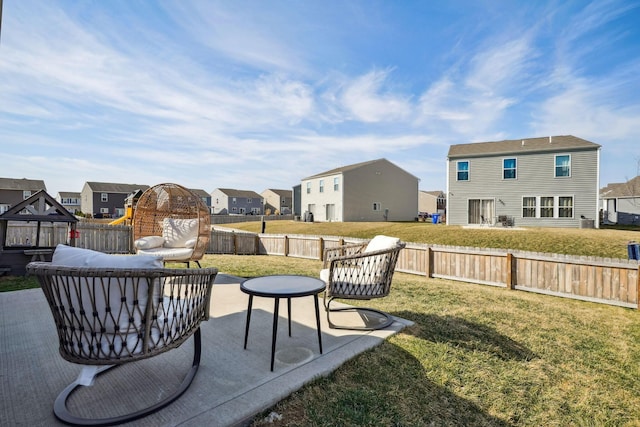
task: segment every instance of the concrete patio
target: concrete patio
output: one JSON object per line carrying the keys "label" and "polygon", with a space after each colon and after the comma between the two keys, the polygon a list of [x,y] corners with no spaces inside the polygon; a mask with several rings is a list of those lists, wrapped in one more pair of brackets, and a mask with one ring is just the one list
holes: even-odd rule
{"label": "concrete patio", "polygon": [[[398,318],[388,329],[370,332],[329,329],[323,311],[321,317],[323,354],[319,354],[312,296],[292,299],[292,337],[288,336],[286,324],[286,304],[281,304],[274,372],[270,372],[271,328],[273,316],[273,299],[255,298],[247,350],[242,350],[248,297],[239,290],[240,278],[219,274],[212,293],[211,319],[202,323],[202,358],[198,374],[186,393],[169,406],[147,417],[124,425],[149,426],[240,426],[248,424],[252,418],[316,378],[330,373],[346,361],[364,351],[378,345],[411,322]],[[21,426],[49,426],[62,425],[53,414],[53,402],[61,390],[74,381],[81,370],[80,366],[64,361],[59,355],[54,322],[41,289],[0,293],[0,326],[1,394],[0,418],[2,425]],[[124,365],[99,377],[93,386],[81,388],[69,398],[69,407],[77,416],[100,417],[112,416],[150,404],[177,385],[191,364],[193,347],[191,339],[179,348],[151,359]],[[359,322],[358,315],[341,313],[345,322]]]}

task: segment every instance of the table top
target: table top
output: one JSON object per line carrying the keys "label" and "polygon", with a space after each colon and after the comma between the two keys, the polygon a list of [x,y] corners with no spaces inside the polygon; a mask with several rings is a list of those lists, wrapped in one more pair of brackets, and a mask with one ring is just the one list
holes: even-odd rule
{"label": "table top", "polygon": [[250,295],[276,298],[283,297],[287,298],[314,295],[324,290],[326,285],[322,280],[315,278],[305,276],[291,275],[274,275],[272,276],[266,276],[248,279],[240,284],[241,291]]}

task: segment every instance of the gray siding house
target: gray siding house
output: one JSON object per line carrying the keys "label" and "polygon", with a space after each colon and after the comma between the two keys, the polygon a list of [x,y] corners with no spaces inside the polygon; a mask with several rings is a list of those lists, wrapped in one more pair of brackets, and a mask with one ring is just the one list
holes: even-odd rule
{"label": "gray siding house", "polygon": [[150,187],[147,185],[93,182],[86,182],[81,192],[81,210],[85,215],[89,215],[96,218],[116,218],[125,215],[125,200],[128,195],[139,190],[143,192]]}
{"label": "gray siding house", "polygon": [[43,180],[4,178],[0,178],[0,213],[5,212],[15,205],[30,197],[33,194],[40,190],[47,190]]}
{"label": "gray siding house", "polygon": [[211,195],[204,190],[202,189],[190,189],[190,191],[191,191],[199,197],[200,197],[210,211],[211,211]]}
{"label": "gray siding house", "polygon": [[606,224],[640,225],[640,176],[638,176],[624,183],[613,183],[608,185],[600,191],[600,196],[602,201],[603,221]]}
{"label": "gray siding house", "polygon": [[385,159],[379,159],[341,167],[301,179],[301,208],[303,212],[311,212],[315,221],[341,221],[345,222],[368,221],[414,221],[418,212],[418,178]]}
{"label": "gray siding house", "polygon": [[447,224],[454,225],[483,224],[492,225],[498,223],[521,226],[558,227],[579,227],[584,224],[583,219],[592,220],[595,227],[599,227],[599,163],[600,145],[570,135],[452,145],[447,157]]}
{"label": "gray siding house", "polygon": [[266,189],[261,194],[264,200],[264,204],[265,214],[269,211],[272,215],[276,213],[283,214],[292,214],[292,190]]}
{"label": "gray siding house", "polygon": [[427,191],[419,190],[419,211],[432,214],[435,213],[444,214],[446,210],[446,197],[444,192],[439,190],[433,191]]}
{"label": "gray siding house", "polygon": [[213,214],[234,214],[245,215],[249,214],[256,215],[263,215],[263,198],[257,193],[253,191],[219,188],[211,192],[211,205]]}

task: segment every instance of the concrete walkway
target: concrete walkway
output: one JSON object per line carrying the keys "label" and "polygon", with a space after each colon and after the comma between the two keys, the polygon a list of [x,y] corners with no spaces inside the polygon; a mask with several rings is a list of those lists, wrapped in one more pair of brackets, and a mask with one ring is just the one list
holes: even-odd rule
{"label": "concrete walkway", "polygon": [[[373,332],[350,331],[329,329],[322,311],[322,325],[323,355],[319,354],[312,296],[292,299],[292,338],[287,333],[286,304],[281,304],[276,354],[275,370],[270,372],[270,364],[273,300],[255,297],[247,350],[242,349],[248,297],[239,290],[240,278],[219,274],[212,294],[211,319],[202,323],[202,360],[195,380],[183,396],[164,409],[143,419],[124,425],[147,426],[245,426],[252,418],[319,376],[327,375],[349,359],[377,345],[410,323],[400,318],[387,329]],[[48,426],[63,425],[53,416],[52,407],[56,396],[77,377],[82,367],[65,361],[59,356],[54,322],[41,289],[0,293],[0,337],[1,389],[0,424],[10,426]],[[191,364],[193,346],[191,339],[178,348],[151,359],[124,365],[99,377],[93,386],[80,388],[69,400],[69,408],[78,416],[104,417],[118,415],[118,411],[139,408],[152,403],[166,390],[175,387]]]}

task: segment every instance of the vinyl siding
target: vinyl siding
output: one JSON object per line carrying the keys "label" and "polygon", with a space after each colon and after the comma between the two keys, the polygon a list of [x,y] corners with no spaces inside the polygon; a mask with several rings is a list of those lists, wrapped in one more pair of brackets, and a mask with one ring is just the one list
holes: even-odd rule
{"label": "vinyl siding", "polygon": [[[454,225],[468,225],[468,199],[494,199],[495,215],[508,215],[514,217],[516,226],[565,227],[580,227],[581,214],[590,219],[596,219],[598,196],[598,161],[599,153],[597,149],[588,150],[569,150],[556,152],[507,154],[492,156],[449,159],[448,176],[448,223]],[[522,199],[526,196],[536,197],[555,196],[572,196],[574,205],[573,218],[525,218],[522,214]],[[571,155],[571,177],[555,178],[555,155]],[[503,161],[507,158],[517,158],[517,179],[503,180]],[[456,164],[460,160],[469,161],[469,181],[457,181]]]}

